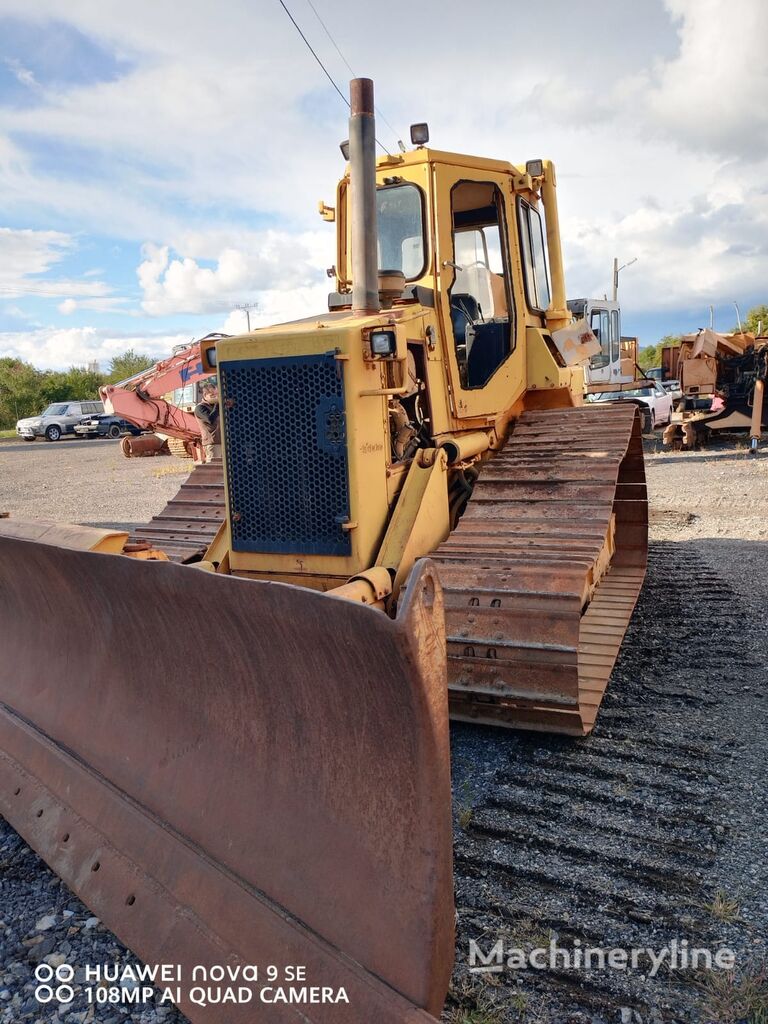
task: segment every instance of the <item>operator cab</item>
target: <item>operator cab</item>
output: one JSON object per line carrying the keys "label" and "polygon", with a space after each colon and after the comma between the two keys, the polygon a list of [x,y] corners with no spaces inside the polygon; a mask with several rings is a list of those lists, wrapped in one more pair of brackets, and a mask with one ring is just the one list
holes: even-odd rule
{"label": "operator cab", "polygon": [[509,278],[509,248],[502,193],[495,183],[464,181],[455,185],[451,193],[454,257],[451,264],[455,272],[454,282],[449,291],[451,321],[457,358],[463,386],[469,389],[483,387],[512,350],[514,334],[514,307]]}
{"label": "operator cab", "polygon": [[575,317],[585,319],[600,345],[600,351],[590,358],[587,378],[590,385],[601,383],[620,383],[634,379],[634,371],[627,377],[622,371],[622,342],[620,308],[617,302],[606,300],[582,300],[569,301],[568,305]]}

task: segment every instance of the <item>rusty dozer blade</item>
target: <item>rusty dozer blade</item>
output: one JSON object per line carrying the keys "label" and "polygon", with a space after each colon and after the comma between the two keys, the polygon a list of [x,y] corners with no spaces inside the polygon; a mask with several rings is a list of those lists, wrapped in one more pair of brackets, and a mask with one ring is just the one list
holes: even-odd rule
{"label": "rusty dozer blade", "polygon": [[[247,581],[163,562],[146,562],[0,536],[0,809],[9,822],[103,921],[145,962],[179,964],[188,985],[193,965],[305,965],[307,985],[345,990],[349,1002],[288,1004],[197,1006],[182,995],[179,1005],[192,1021],[428,1022],[442,1008],[454,953],[448,721],[442,593],[427,561],[416,568],[396,621],[369,607],[281,584]],[[179,647],[193,617],[198,621],[196,648]]]}

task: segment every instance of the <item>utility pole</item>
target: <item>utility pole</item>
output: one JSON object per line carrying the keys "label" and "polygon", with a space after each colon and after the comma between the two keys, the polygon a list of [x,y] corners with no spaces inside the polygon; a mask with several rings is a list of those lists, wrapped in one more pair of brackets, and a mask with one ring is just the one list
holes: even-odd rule
{"label": "utility pole", "polygon": [[743,330],[738,303],[735,300],[733,303],[736,312],[738,325],[738,329],[740,334],[744,333]]}
{"label": "utility pole", "polygon": [[251,330],[250,317],[250,309],[258,309],[258,303],[245,303],[243,304],[239,304],[234,307],[245,312],[247,323],[247,328],[249,334]]}
{"label": "utility pole", "polygon": [[614,258],[613,265],[613,302],[618,302],[618,276],[620,271],[638,261],[636,257],[620,267],[618,264],[618,258]]}

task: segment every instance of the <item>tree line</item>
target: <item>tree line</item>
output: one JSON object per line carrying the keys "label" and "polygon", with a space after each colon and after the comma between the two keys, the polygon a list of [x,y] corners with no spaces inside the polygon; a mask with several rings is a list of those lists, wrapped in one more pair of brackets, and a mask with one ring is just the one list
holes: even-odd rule
{"label": "tree line", "polygon": [[38,414],[50,403],[72,400],[93,400],[99,398],[98,389],[103,385],[120,381],[154,365],[155,361],[152,357],[130,350],[113,358],[106,373],[96,372],[78,367],[72,367],[65,371],[39,370],[25,361],[11,357],[0,357],[0,430],[12,429],[19,419]]}

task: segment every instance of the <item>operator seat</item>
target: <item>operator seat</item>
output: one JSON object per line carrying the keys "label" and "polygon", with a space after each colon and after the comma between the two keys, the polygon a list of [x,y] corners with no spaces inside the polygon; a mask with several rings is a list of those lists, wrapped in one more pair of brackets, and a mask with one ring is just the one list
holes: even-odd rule
{"label": "operator seat", "polygon": [[465,341],[466,333],[466,327],[481,319],[480,309],[477,299],[469,293],[453,293],[450,300],[451,316],[455,342],[462,345]]}
{"label": "operator seat", "polygon": [[457,360],[461,368],[467,366],[471,344],[471,334],[468,340],[468,330],[481,316],[479,305],[475,297],[468,293],[453,293],[450,298],[450,313]]}

